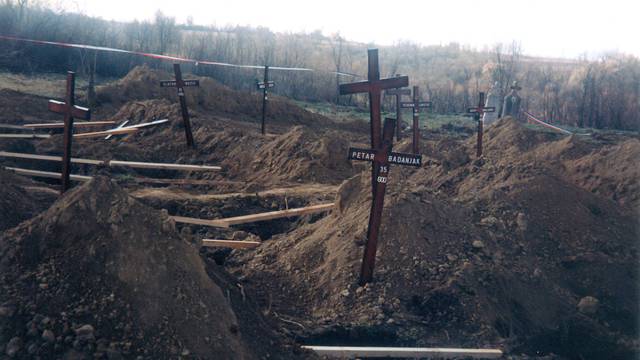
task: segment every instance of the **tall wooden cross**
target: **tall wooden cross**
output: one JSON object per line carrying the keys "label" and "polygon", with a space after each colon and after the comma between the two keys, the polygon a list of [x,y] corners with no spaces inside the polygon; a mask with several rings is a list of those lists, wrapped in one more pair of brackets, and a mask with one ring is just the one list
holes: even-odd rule
{"label": "tall wooden cross", "polygon": [[264,71],[264,75],[263,82],[257,82],[257,88],[263,90],[262,107],[262,113],[261,132],[263,135],[266,133],[265,122],[267,110],[268,94],[268,89],[275,86],[275,81],[269,81],[268,72],[269,74],[269,67],[265,65]]}
{"label": "tall wooden cross", "polygon": [[413,153],[418,154],[420,150],[420,127],[419,129],[420,109],[423,108],[431,108],[433,104],[429,101],[420,101],[420,91],[418,86],[414,86],[413,91],[413,102],[402,102],[401,105],[402,108],[413,108]]}
{"label": "tall wooden cross", "polygon": [[474,108],[469,108],[468,113],[474,114],[474,119],[478,122],[477,133],[477,157],[481,157],[483,152],[483,115],[486,113],[491,113],[496,111],[496,107],[485,107],[485,93],[480,91],[478,106]]}
{"label": "tall wooden cross", "polygon": [[[396,131],[396,138],[399,142],[402,136],[401,131],[402,117],[401,104],[403,95],[411,95],[411,90],[407,88],[397,88],[395,89],[386,90],[385,93],[387,95],[395,96],[396,102],[396,118],[397,122]],[[396,75],[396,77],[400,77],[400,75]]]}
{"label": "tall wooden cross", "polygon": [[181,70],[180,64],[176,63],[174,67],[175,80],[167,80],[159,82],[161,87],[176,87],[179,99],[185,132],[187,146],[194,148],[195,145],[191,128],[190,118],[187,106],[184,88],[187,87],[199,87],[199,80],[183,80]]}
{"label": "tall wooden cross", "polygon": [[70,187],[71,156],[72,142],[73,138],[74,118],[86,120],[90,120],[90,109],[81,107],[75,105],[75,73],[70,71],[67,74],[65,102],[49,100],[48,105],[48,110],[60,114],[64,115],[63,155],[61,174],[61,193],[66,192]]}
{"label": "tall wooden cross", "polygon": [[388,179],[390,164],[421,167],[422,163],[422,156],[418,155],[397,153],[392,152],[394,130],[396,126],[396,120],[387,118],[384,123],[384,127],[381,144],[377,149],[367,149],[349,148],[349,160],[370,161],[377,165],[379,171],[373,180],[376,187],[373,196],[367,234],[367,240],[363,257],[359,284],[362,286],[372,281],[373,274],[377,249],[378,237],[382,216],[386,186]]}
{"label": "tall wooden cross", "polygon": [[[371,143],[372,149],[379,149],[382,139],[381,133],[382,129],[381,114],[381,94],[382,90],[399,88],[408,86],[409,81],[407,76],[384,79],[380,79],[378,56],[378,49],[368,49],[368,80],[360,82],[345,84],[341,84],[339,89],[341,95],[360,93],[369,93],[370,119]],[[372,168],[372,192],[376,189],[375,181],[378,171],[378,165],[374,162]]]}

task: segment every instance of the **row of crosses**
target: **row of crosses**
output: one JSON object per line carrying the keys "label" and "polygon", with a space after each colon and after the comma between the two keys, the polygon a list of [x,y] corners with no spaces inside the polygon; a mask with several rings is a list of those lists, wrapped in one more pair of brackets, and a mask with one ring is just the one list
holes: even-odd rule
{"label": "row of crosses", "polygon": [[[377,49],[369,49],[368,54],[368,80],[360,82],[339,85],[340,95],[360,93],[369,93],[371,149],[350,148],[348,155],[349,160],[367,161],[372,163],[372,200],[365,247],[361,268],[359,284],[363,286],[372,281],[373,277],[378,243],[378,236],[381,223],[385,196],[391,164],[418,167],[422,167],[422,155],[420,155],[419,142],[420,135],[419,131],[420,109],[427,109],[432,107],[431,101],[421,101],[420,90],[416,85],[413,90],[413,102],[401,102],[402,95],[410,95],[410,91],[402,88],[407,86],[409,81],[407,76],[398,76],[386,79],[380,79]],[[398,141],[401,137],[400,127],[401,109],[413,108],[413,154],[396,153],[392,151],[394,132]],[[477,107],[469,108],[468,112],[475,115],[475,119],[478,123],[478,143],[477,152],[478,156],[482,156],[482,117],[485,113],[495,111],[495,108],[485,107],[484,93],[480,93],[480,99]],[[386,94],[396,96],[396,103],[397,119],[385,119],[383,127],[381,121],[381,92],[386,89]]]}

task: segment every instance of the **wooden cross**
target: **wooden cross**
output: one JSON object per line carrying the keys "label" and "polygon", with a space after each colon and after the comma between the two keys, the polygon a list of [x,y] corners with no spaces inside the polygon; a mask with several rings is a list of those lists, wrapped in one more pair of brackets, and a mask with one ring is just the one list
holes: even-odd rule
{"label": "wooden cross", "polygon": [[[370,117],[371,145],[371,149],[379,149],[382,139],[381,132],[381,94],[382,90],[399,88],[408,86],[409,81],[407,76],[384,79],[380,79],[379,65],[378,60],[378,49],[368,49],[368,80],[360,82],[345,84],[341,84],[339,90],[341,95],[360,93],[369,93]],[[372,192],[376,189],[375,179],[378,172],[377,163],[374,162],[372,169]]]}
{"label": "wooden cross", "polygon": [[[397,122],[396,133],[396,137],[397,141],[400,141],[402,136],[401,132],[402,116],[401,105],[402,99],[402,95],[411,95],[411,90],[406,88],[395,88],[397,89],[386,90],[385,93],[387,95],[395,96],[396,100],[396,116]],[[400,77],[399,73],[396,77]]]}
{"label": "wooden cross", "polygon": [[397,153],[392,152],[394,130],[396,126],[396,120],[387,118],[384,123],[384,127],[381,144],[377,149],[367,149],[349,148],[349,160],[370,161],[377,165],[379,171],[373,181],[376,186],[373,196],[367,234],[367,240],[362,264],[359,284],[362,286],[372,281],[373,274],[377,249],[378,235],[381,222],[384,200],[390,165],[391,164],[419,167],[422,165],[422,156],[418,155]]}
{"label": "wooden cross", "polygon": [[90,120],[90,109],[81,107],[75,105],[75,73],[70,71],[67,74],[65,103],[53,100],[49,100],[48,105],[48,110],[60,114],[64,114],[63,154],[61,176],[61,193],[66,192],[70,187],[71,155],[74,123],[74,118],[86,120]]}
{"label": "wooden cross", "polygon": [[269,81],[268,75],[269,67],[265,65],[264,72],[264,78],[263,82],[257,82],[257,88],[263,90],[262,109],[262,113],[261,132],[263,135],[266,133],[265,122],[267,110],[268,94],[268,89],[275,86],[275,81]]}
{"label": "wooden cross", "polygon": [[469,108],[468,113],[474,114],[474,119],[478,122],[477,149],[477,157],[481,157],[483,152],[483,122],[482,118],[485,113],[491,113],[496,111],[496,107],[485,107],[485,93],[480,91],[478,106],[474,108]]}
{"label": "wooden cross", "polygon": [[413,108],[413,153],[417,155],[420,151],[419,147],[420,139],[419,119],[420,109],[423,108],[432,108],[432,103],[428,101],[420,101],[420,92],[418,86],[414,86],[413,91],[413,102],[404,102],[400,104],[402,108]]}
{"label": "wooden cross", "polygon": [[161,87],[176,87],[180,103],[187,145],[192,148],[195,147],[191,128],[190,119],[185,96],[184,87],[199,87],[199,80],[184,80],[183,81],[180,64],[175,63],[174,68],[175,80],[168,80],[159,82]]}

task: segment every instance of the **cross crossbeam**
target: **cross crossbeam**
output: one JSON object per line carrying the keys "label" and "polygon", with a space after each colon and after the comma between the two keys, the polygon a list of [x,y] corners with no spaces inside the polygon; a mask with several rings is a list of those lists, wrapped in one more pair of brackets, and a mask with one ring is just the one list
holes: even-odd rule
{"label": "cross crossbeam", "polygon": [[429,101],[422,101],[420,98],[420,90],[418,86],[414,86],[413,91],[413,101],[409,102],[401,102],[401,108],[409,108],[413,109],[413,145],[412,149],[414,154],[418,154],[420,150],[420,130],[419,125],[420,113],[420,109],[427,109],[432,107],[432,103]]}
{"label": "cross crossbeam", "polygon": [[86,120],[90,120],[91,114],[89,108],[80,107],[75,105],[75,73],[70,71],[67,74],[65,102],[49,100],[48,109],[53,112],[64,115],[63,156],[61,175],[61,193],[66,192],[70,187],[71,154],[74,123],[74,118]]}
{"label": "cross crossbeam", "polygon": [[482,118],[485,113],[491,113],[496,111],[496,107],[485,107],[485,93],[480,91],[478,106],[474,107],[468,108],[468,113],[474,114],[474,119],[478,122],[477,129],[477,158],[481,157],[483,153],[483,130],[484,124]]}
{"label": "cross crossbeam", "polygon": [[199,87],[199,80],[183,80],[180,64],[176,63],[174,65],[174,72],[175,80],[170,80],[160,81],[160,87],[176,87],[181,109],[187,146],[193,148],[195,147],[191,126],[190,117],[188,110],[184,88],[187,87]]}

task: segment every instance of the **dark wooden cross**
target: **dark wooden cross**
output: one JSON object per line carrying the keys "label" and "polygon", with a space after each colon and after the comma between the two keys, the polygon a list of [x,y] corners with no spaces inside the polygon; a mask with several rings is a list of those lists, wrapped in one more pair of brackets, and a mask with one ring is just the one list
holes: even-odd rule
{"label": "dark wooden cross", "polygon": [[468,113],[474,114],[474,119],[478,122],[477,133],[477,157],[481,157],[483,152],[483,115],[486,113],[496,112],[496,107],[485,107],[485,93],[480,91],[478,106],[474,108],[469,108]]}
{"label": "dark wooden cross", "polygon": [[401,105],[402,108],[413,108],[413,153],[417,155],[420,151],[420,133],[419,122],[420,116],[419,116],[421,108],[432,108],[432,103],[428,101],[420,101],[420,92],[418,86],[414,86],[413,91],[413,102],[402,102]]}
{"label": "dark wooden cross", "polygon": [[175,80],[168,80],[159,82],[161,87],[176,87],[180,103],[184,126],[187,145],[193,148],[195,145],[191,128],[190,118],[187,106],[184,88],[187,87],[199,87],[199,80],[184,80],[183,81],[180,64],[175,63],[174,68]]}
{"label": "dark wooden cross", "polygon": [[75,72],[68,71],[67,76],[65,102],[49,100],[48,105],[48,110],[60,114],[64,115],[63,155],[61,175],[61,193],[66,192],[70,187],[71,155],[73,135],[74,118],[86,120],[90,120],[90,109],[81,107],[75,105]]}
{"label": "dark wooden cross", "polygon": [[[370,119],[371,143],[371,149],[379,149],[382,139],[381,133],[382,129],[381,114],[381,95],[382,90],[399,88],[408,86],[409,81],[407,76],[384,79],[380,79],[378,56],[378,49],[368,49],[368,80],[360,82],[345,84],[341,84],[339,90],[341,95],[360,93],[369,93]],[[378,172],[377,163],[374,162],[372,168],[372,191],[376,190],[375,180]]]}
{"label": "dark wooden cross", "polygon": [[[397,89],[386,90],[385,93],[387,95],[395,96],[396,100],[396,118],[397,122],[396,131],[396,139],[400,142],[402,134],[401,130],[402,118],[401,104],[403,95],[411,95],[411,90],[407,88],[395,88]],[[396,77],[400,77],[400,75],[396,75]]]}
{"label": "dark wooden cross", "polygon": [[422,156],[418,155],[397,153],[392,152],[394,130],[396,126],[396,120],[387,118],[384,123],[384,127],[381,144],[377,149],[367,149],[349,148],[349,159],[353,160],[368,161],[378,165],[379,171],[373,180],[376,187],[373,196],[367,234],[367,240],[362,264],[359,284],[362,286],[372,281],[373,274],[377,249],[378,236],[381,222],[386,186],[388,182],[389,169],[391,164],[419,167],[422,165]]}
{"label": "dark wooden cross", "polygon": [[262,109],[262,113],[261,132],[263,135],[266,133],[265,122],[267,110],[268,94],[268,89],[275,86],[275,81],[269,81],[268,72],[269,74],[269,67],[265,65],[264,71],[264,75],[263,82],[257,82],[257,88],[263,90]]}

